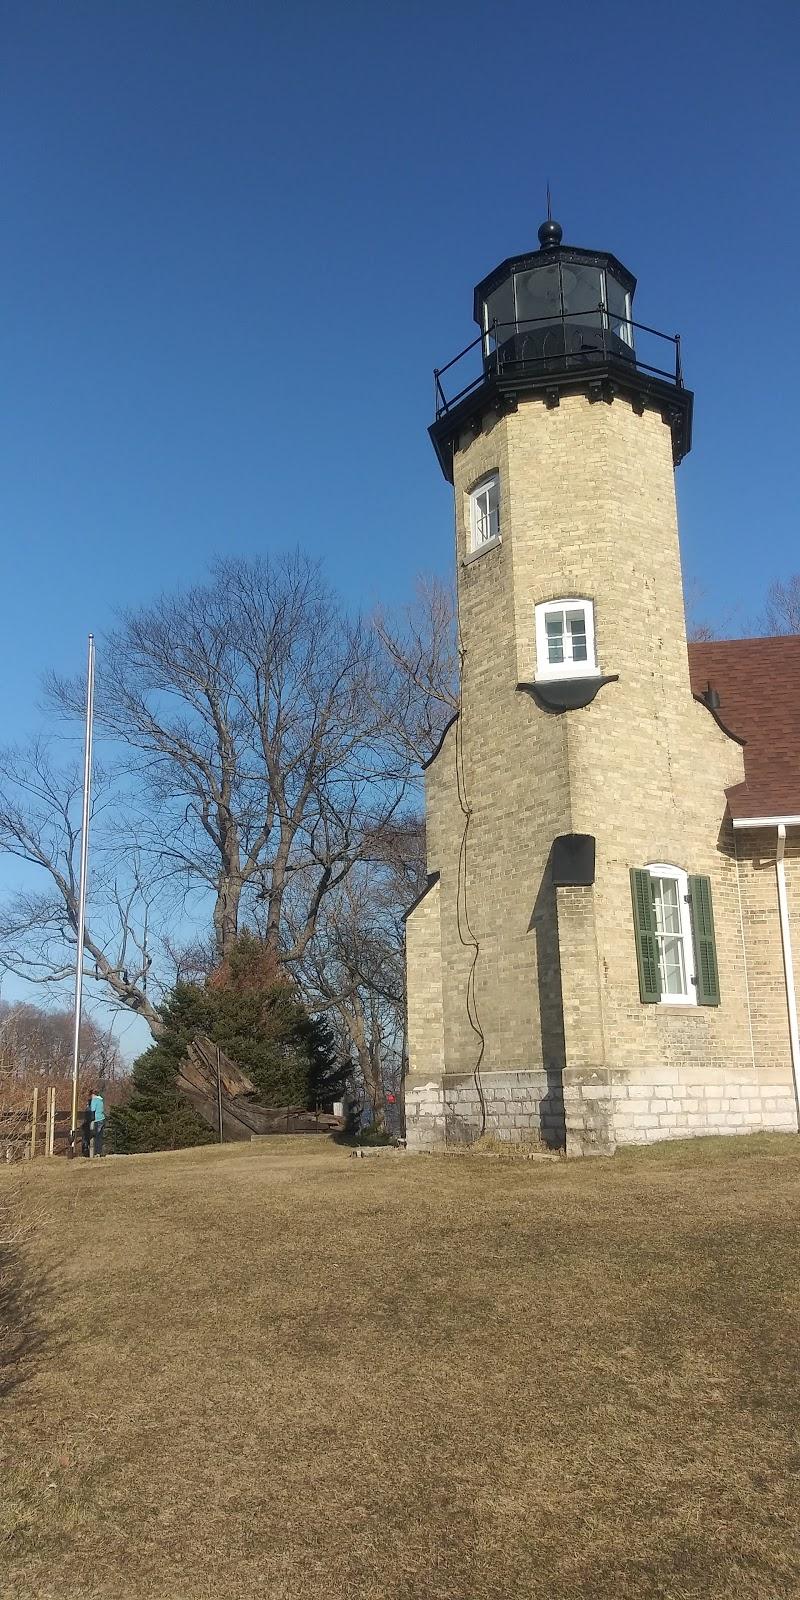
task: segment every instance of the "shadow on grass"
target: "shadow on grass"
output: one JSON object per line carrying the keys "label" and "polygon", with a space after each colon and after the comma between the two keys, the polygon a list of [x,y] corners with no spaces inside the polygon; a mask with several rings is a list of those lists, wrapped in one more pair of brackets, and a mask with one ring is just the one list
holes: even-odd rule
{"label": "shadow on grass", "polygon": [[63,1305],[53,1268],[34,1254],[33,1242],[37,1219],[27,1211],[23,1185],[13,1182],[0,1193],[0,1400],[32,1376],[44,1354],[50,1359],[63,1347],[65,1333]]}
{"label": "shadow on grass", "polygon": [[352,1133],[344,1131],[333,1131],[329,1136],[331,1143],[350,1148],[367,1148],[392,1146],[397,1147],[403,1142],[398,1136],[391,1134],[384,1130],[376,1130],[369,1128],[359,1133]]}

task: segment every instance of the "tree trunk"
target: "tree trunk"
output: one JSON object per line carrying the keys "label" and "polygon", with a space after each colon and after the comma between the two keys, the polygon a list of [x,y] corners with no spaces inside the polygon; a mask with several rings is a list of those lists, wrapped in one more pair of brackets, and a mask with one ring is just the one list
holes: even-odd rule
{"label": "tree trunk", "polygon": [[216,963],[220,964],[227,956],[238,935],[238,926],[239,910],[243,884],[240,876],[226,875],[221,884],[218,892],[213,915],[213,920]]}
{"label": "tree trunk", "polygon": [[372,1107],[373,1119],[373,1126],[381,1131],[386,1131],[386,1106],[379,1047],[374,1043],[369,1052],[369,1093]]}

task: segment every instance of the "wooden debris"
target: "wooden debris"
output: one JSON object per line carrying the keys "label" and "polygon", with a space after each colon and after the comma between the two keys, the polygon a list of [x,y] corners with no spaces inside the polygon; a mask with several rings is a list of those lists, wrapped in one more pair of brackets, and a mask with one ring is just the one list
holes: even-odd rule
{"label": "wooden debris", "polygon": [[191,1043],[178,1069],[178,1087],[207,1124],[218,1132],[218,1064],[221,1090],[223,1139],[227,1141],[248,1140],[266,1134],[334,1131],[342,1126],[342,1120],[324,1112],[315,1112],[299,1106],[265,1107],[257,1103],[257,1087],[238,1066],[206,1036],[198,1035]]}

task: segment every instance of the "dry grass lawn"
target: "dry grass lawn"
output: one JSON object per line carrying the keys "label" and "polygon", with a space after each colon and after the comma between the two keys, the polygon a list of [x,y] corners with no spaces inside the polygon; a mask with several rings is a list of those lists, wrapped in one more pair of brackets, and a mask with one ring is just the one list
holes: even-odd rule
{"label": "dry grass lawn", "polygon": [[52,1279],[41,1303],[48,1341],[3,1403],[0,1594],[34,1600],[340,1600],[574,1600],[763,1600],[800,1595],[799,1173],[797,1139],[761,1136],[670,1145],[595,1162],[539,1164],[477,1157],[351,1157],[347,1150],[310,1138],[95,1163],[41,1163],[24,1178],[46,1209],[37,1250]]}

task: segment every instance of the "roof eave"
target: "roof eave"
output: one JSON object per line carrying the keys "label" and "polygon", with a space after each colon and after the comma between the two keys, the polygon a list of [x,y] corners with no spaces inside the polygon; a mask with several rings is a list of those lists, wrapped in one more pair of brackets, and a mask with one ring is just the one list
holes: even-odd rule
{"label": "roof eave", "polygon": [[777,814],[768,816],[732,818],[732,825],[735,830],[775,827],[782,825],[787,826],[800,826],[800,814]]}

